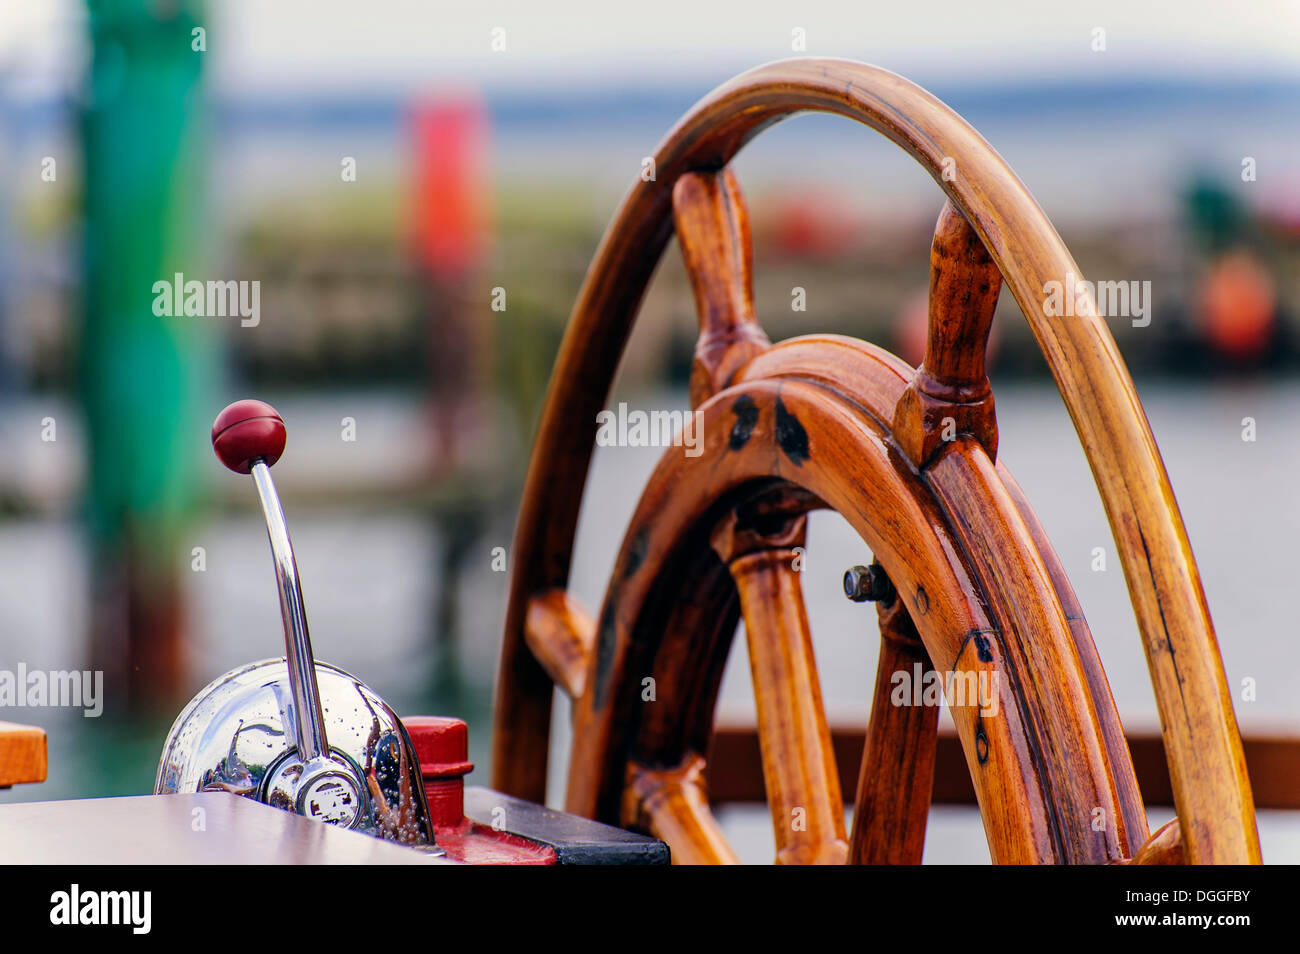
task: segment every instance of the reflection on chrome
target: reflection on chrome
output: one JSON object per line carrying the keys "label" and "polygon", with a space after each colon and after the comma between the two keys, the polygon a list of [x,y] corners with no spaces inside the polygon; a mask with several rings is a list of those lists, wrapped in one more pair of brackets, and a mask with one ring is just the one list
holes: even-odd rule
{"label": "reflection on chrome", "polygon": [[395,712],[359,680],[338,668],[317,662],[316,673],[322,711],[328,730],[329,752],[304,761],[292,740],[296,737],[294,699],[285,658],[259,661],[227,673],[202,690],[180,714],[166,739],[154,788],[156,794],[226,791],[261,801],[275,807],[407,845],[432,846],[434,842],[423,783],[411,741]]}

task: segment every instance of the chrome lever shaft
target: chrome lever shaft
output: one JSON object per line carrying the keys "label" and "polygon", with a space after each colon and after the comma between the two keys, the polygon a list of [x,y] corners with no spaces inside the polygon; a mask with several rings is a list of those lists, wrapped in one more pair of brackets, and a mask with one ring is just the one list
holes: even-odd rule
{"label": "chrome lever shaft", "polygon": [[275,570],[284,632],[286,654],[293,706],[293,727],[300,759],[308,762],[329,752],[323,712],[297,566],[283,510],[269,468],[264,459],[259,458],[251,463],[251,473],[258,493],[266,523]]}

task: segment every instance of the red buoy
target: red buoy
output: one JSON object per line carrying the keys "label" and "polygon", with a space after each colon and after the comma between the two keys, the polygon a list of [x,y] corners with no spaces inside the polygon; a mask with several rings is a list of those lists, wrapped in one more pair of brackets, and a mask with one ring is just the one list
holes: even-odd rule
{"label": "red buoy", "polygon": [[270,467],[281,457],[285,447],[287,436],[283,420],[273,407],[261,401],[246,399],[230,404],[218,414],[211,431],[214,451],[222,464],[236,473],[249,474],[254,461],[260,458]]}

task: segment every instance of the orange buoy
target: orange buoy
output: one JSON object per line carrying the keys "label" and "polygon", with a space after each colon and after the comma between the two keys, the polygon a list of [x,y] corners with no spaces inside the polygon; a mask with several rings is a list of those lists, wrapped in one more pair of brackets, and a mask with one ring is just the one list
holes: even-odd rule
{"label": "orange buoy", "polygon": [[1235,362],[1244,363],[1261,358],[1273,339],[1277,299],[1275,285],[1271,276],[1250,252],[1239,250],[1228,253],[1212,263],[1199,290],[1197,310],[1204,335],[1213,351]]}

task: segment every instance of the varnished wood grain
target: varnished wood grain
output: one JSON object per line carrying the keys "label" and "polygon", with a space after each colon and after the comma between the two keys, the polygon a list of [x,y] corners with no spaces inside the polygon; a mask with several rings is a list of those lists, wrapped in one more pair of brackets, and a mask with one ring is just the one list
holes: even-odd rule
{"label": "varnished wood grain", "polygon": [[[811,381],[753,381],[727,389],[700,407],[703,455],[666,454],[650,481],[626,535],[599,618],[595,674],[576,707],[567,801],[568,810],[605,820],[617,819],[622,801],[626,758],[642,719],[652,718],[662,727],[674,716],[671,707],[642,701],[644,675],[668,679],[657,656],[663,637],[655,611],[674,594],[656,587],[662,573],[701,545],[692,541],[692,528],[712,525],[709,515],[715,506],[772,475],[803,488],[846,517],[889,571],[938,668],[974,670],[991,665],[978,660],[965,634],[992,630],[988,606],[1008,614],[1000,593],[985,594],[967,574],[943,514],[923,484],[884,443],[882,425],[870,414]],[[999,861],[1063,861],[1056,818],[1043,800],[1042,765],[1009,687],[1005,687],[1000,718],[977,724],[978,705],[953,710],[965,745],[982,752],[976,781],[994,855]],[[778,395],[785,414],[807,429],[809,457],[790,458],[780,447],[776,419]],[[730,451],[737,402],[754,409],[754,424],[744,448]],[[679,741],[699,739],[698,727],[671,733]],[[677,764],[668,748],[657,750],[663,764]],[[693,710],[693,719],[711,718],[711,708]],[[1077,770],[1089,777],[1095,770],[1081,763]]]}
{"label": "varnished wood grain", "polygon": [[896,599],[879,607],[881,637],[874,692],[857,781],[849,860],[853,864],[921,864],[932,790],[939,709],[935,706],[896,705],[893,699],[895,674],[902,672],[913,678],[933,672],[933,666],[904,605]]}
{"label": "varnished wood grain", "polygon": [[[811,59],[779,62],[744,74],[709,95],[670,133],[655,155],[657,178],[635,183],[600,245],[566,333],[541,422],[517,527],[498,696],[493,764],[496,786],[521,797],[540,799],[544,794],[551,687],[546,673],[528,650],[523,635],[527,603],[536,594],[565,584],[596,423],[647,282],[673,227],[673,191],[684,173],[716,174],[755,133],[798,111],[819,110],[854,118],[885,134],[926,168],[983,245],[1030,324],[1056,380],[1097,482],[1124,567],[1160,710],[1185,856],[1191,862],[1258,862],[1259,848],[1244,757],[1202,587],[1166,473],[1124,364],[1091,299],[1081,299],[1070,317],[1048,313],[1045,288],[1081,271],[1027,190],[978,134],[940,102],[900,77],[863,64]],[[1015,581],[985,566],[978,581],[966,580],[966,598],[993,600],[997,621],[1020,620],[1014,641],[1023,648],[1031,616],[1018,599],[1043,600],[1038,615],[1055,622],[1048,655],[1060,671],[1043,673],[1033,650],[1016,661],[1017,690],[1039,700],[1025,709],[986,727],[961,716],[957,725],[968,757],[986,744],[998,761],[971,763],[994,856],[1000,860],[1105,860],[1122,848],[1127,784],[1115,779],[1124,769],[1094,709],[1107,703],[1094,690],[1044,560],[1037,554],[1022,566],[1030,576]],[[873,547],[879,543],[936,666],[972,662],[938,632],[911,586],[930,573],[947,610],[961,605],[960,593],[946,589],[966,570],[925,549],[940,527],[900,513],[883,527],[878,498],[855,496],[840,481],[861,481],[870,468],[829,450],[836,437],[870,458],[868,447],[848,436],[855,409],[801,393],[805,383],[784,381],[781,396],[801,395],[806,443],[825,452],[816,467],[797,443],[775,442],[764,467],[724,466],[720,443],[707,456],[716,473],[695,475],[689,503],[651,487],[642,503],[678,513],[673,534],[647,544],[654,568],[666,557],[741,480],[781,479],[804,487],[846,516]],[[570,796],[594,811],[622,790],[621,760],[630,742],[612,731],[613,721],[633,715],[630,702],[606,695],[623,681],[631,647],[637,662],[654,654],[643,633],[633,648],[628,634],[653,586],[635,581],[647,549],[629,537],[616,568],[598,629],[595,689],[588,684],[575,717],[578,745],[591,743],[591,753],[570,769]],[[935,482],[932,471],[955,454],[948,449],[926,473],[936,492],[951,480],[941,520],[995,554],[1006,543],[991,536],[1011,528],[1009,539],[1034,546],[996,474],[951,467]],[[691,278],[707,278],[702,307],[745,299],[747,252],[736,228],[703,228],[697,235],[711,250]],[[1118,825],[1095,844],[1074,829],[1083,797],[1104,794]],[[679,218],[703,210],[703,222],[734,223],[725,182],[682,200]],[[845,368],[828,370],[826,377],[871,378],[847,400],[857,407],[895,384],[891,372]],[[989,520],[960,519],[962,475],[981,473],[965,512],[970,513],[986,493],[1003,502]],[[1064,819],[1032,791],[1045,774],[1050,799],[1065,798]],[[779,348],[771,348],[723,378],[738,382]],[[900,477],[891,493],[923,510],[927,506]],[[876,439],[886,459],[899,448],[886,425]],[[956,326],[930,330],[932,342],[967,335]],[[893,406],[866,412],[876,423],[896,420]],[[1044,700],[1053,687],[1067,687],[1059,706]]]}
{"label": "varnished wood grain", "polygon": [[1042,777],[1055,812],[1066,822],[1059,829],[1064,855],[1073,862],[1101,862],[1125,856],[1146,838],[1145,824],[1131,841],[1116,792],[1115,773],[1133,772],[1126,760],[1114,765],[1098,731],[1096,710],[1071,632],[1046,568],[1016,508],[982,447],[966,436],[947,445],[925,474],[948,513],[983,587],[1007,593],[1009,612],[1001,616],[999,632],[972,636],[972,652],[986,657],[1000,681],[1012,683],[1007,703],[1021,705],[1043,763]]}
{"label": "varnished wood grain", "polygon": [[711,812],[703,777],[703,759],[695,755],[680,766],[669,769],[655,769],[635,764],[629,767],[626,816],[628,823],[641,825],[669,845],[673,864],[687,865],[739,863]]}
{"label": "varnished wood grain", "polygon": [[987,343],[1002,282],[1001,274],[968,220],[949,202],[944,203],[937,222],[931,249],[928,330],[924,359],[895,408],[892,428],[894,439],[915,466],[922,466],[931,459],[943,443],[962,433],[973,436],[995,460],[998,441],[993,396],[985,369]]}
{"label": "varnished wood grain", "polygon": [[771,534],[753,534],[757,539],[746,540],[734,531],[735,515],[730,515],[713,535],[714,548],[728,565],[739,594],[745,627],[763,757],[765,786],[775,834],[778,864],[843,864],[848,852],[838,774],[823,704],[797,564],[804,542],[806,518],[801,515]]}
{"label": "varnished wood grain", "polygon": [[770,344],[754,315],[752,283],[752,252],[748,216],[735,175],[728,168],[718,173],[687,173],[679,178],[673,190],[674,227],[696,301],[700,329],[690,379],[691,404],[694,408],[727,384],[735,370]]}
{"label": "varnished wood grain", "polygon": [[[1133,844],[1145,836],[1147,829],[1146,813],[1132,753],[1109,684],[1082,608],[1055,551],[1023,492],[1008,469],[999,461],[997,472],[1029,535],[1048,574],[1070,630],[1088,691],[1093,700],[1093,710],[1109,762],[1120,769],[1111,774],[1121,818]],[[1141,783],[1141,791],[1147,791],[1146,783]]]}
{"label": "varnished wood grain", "polygon": [[0,721],[0,788],[9,787],[16,784],[38,783],[45,781],[48,770],[47,741],[45,731],[37,727]]}
{"label": "varnished wood grain", "polygon": [[[988,460],[984,448],[963,437],[966,445],[944,465],[927,468],[924,476],[971,555],[990,547],[998,556],[975,562],[987,572],[995,568],[1013,573],[1023,590],[1008,602],[1008,611],[993,616],[998,634],[986,634],[990,656],[1000,642],[1015,656],[1009,669],[1001,657],[991,664],[1008,683],[1031,679],[1039,684],[1023,703],[1038,710],[1031,715],[1034,748],[1048,763],[1062,756],[1076,758],[1076,737],[1100,735],[1094,766],[1082,773],[1078,766],[1058,766],[1045,782],[1077,796],[1075,812],[1102,808],[1108,820],[1107,829],[1119,836],[1099,857],[1085,848],[1074,860],[1105,860],[1120,857],[1146,836],[1145,814],[1114,702],[1076,598],[1041,528],[1006,467],[999,466],[995,475],[984,473],[981,490],[970,489],[971,464]],[[911,386],[907,367],[896,358],[869,344],[832,336],[812,336],[778,344],[741,371],[739,380],[774,378],[818,381],[841,393],[860,395],[864,408],[877,417],[886,415],[891,404],[900,404]],[[1110,790],[1114,797],[1092,802],[1096,790]],[[1095,785],[1080,792],[1080,781],[1090,773]],[[1085,841],[1095,841],[1094,833],[1082,832]]]}
{"label": "varnished wood grain", "polygon": [[1185,860],[1179,823],[1176,819],[1159,828],[1157,832],[1153,833],[1149,839],[1138,851],[1129,863],[1137,865],[1160,865],[1183,864]]}
{"label": "varnished wood grain", "polygon": [[525,624],[525,640],[530,649],[552,680],[573,699],[582,695],[595,641],[595,623],[584,608],[565,590],[555,589],[535,597],[529,604]]}

